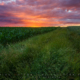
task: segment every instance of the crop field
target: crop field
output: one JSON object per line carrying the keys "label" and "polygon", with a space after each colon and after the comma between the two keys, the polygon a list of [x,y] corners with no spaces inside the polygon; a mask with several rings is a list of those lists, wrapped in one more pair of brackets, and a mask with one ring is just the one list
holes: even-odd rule
{"label": "crop field", "polygon": [[[59,27],[55,28],[50,27],[46,28],[1,28],[0,31],[0,40],[1,46],[3,46],[5,47],[0,47],[0,80],[80,80],[80,34],[79,36],[80,28],[78,27],[69,27],[61,28]],[[3,45],[7,44],[9,45],[5,46]],[[74,29],[75,28],[77,29]],[[40,35],[37,35],[38,34]]]}
{"label": "crop field", "polygon": [[12,28],[8,27],[4,27],[6,28],[0,27],[0,44],[4,45],[4,46],[10,43],[14,43],[28,38],[30,37],[34,37],[32,36],[36,35],[48,32],[56,29],[55,27],[45,28],[30,28],[22,27],[24,28],[20,27],[13,27],[15,28],[11,27]]}

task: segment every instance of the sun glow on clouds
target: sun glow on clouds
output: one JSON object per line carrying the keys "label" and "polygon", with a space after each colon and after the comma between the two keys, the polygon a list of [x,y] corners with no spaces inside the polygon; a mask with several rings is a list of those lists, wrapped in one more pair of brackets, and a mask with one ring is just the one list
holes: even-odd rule
{"label": "sun glow on clouds", "polygon": [[4,5],[4,2],[1,2],[0,5]]}
{"label": "sun glow on clouds", "polygon": [[80,4],[79,5],[80,1],[80,0],[75,0],[77,1],[73,0],[0,0],[0,26],[23,26],[36,27],[55,26],[65,26],[76,25],[80,25],[80,6],[79,8]]}

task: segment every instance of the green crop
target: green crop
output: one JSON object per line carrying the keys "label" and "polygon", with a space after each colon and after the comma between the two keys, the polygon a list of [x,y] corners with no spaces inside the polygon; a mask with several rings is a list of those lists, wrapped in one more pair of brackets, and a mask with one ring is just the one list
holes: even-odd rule
{"label": "green crop", "polygon": [[55,27],[51,27],[45,28],[46,27],[42,28],[33,28],[19,27],[7,27],[3,28],[5,27],[0,27],[0,44],[4,45],[5,46],[10,43],[14,43],[18,41],[20,41],[26,39],[30,37],[34,37],[32,36],[36,35],[48,32],[56,29]]}

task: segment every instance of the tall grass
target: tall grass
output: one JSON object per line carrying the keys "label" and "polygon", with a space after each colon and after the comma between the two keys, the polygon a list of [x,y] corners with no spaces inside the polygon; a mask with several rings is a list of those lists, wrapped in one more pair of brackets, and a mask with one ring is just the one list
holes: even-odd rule
{"label": "tall grass", "polygon": [[74,46],[73,47],[77,49],[78,52],[80,52],[80,27],[76,27],[78,26],[74,27],[68,27],[68,30],[69,40],[71,40]]}
{"label": "tall grass", "polygon": [[76,49],[73,48],[73,44],[72,43],[68,38],[69,35],[67,35],[67,29],[57,29],[57,30],[44,34],[36,36],[25,41],[20,42],[15,44],[12,44],[7,47],[7,49],[5,48],[1,51],[0,56],[0,80],[79,80],[79,73],[80,67],[79,69],[80,61],[79,63],[80,54],[77,54]]}

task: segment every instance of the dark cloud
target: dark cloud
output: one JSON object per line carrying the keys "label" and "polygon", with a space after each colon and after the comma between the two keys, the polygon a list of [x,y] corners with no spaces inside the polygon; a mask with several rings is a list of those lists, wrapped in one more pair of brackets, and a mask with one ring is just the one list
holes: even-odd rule
{"label": "dark cloud", "polygon": [[80,7],[80,0],[75,0],[77,1],[73,0],[61,0],[61,5],[59,6],[68,7]]}
{"label": "dark cloud", "polygon": [[[23,23],[22,19],[11,16],[12,17],[4,16],[2,17],[0,17],[0,22],[4,22],[17,24],[18,23]],[[0,14],[0,16],[1,16],[1,15]]]}
{"label": "dark cloud", "polygon": [[18,19],[1,19],[0,17],[0,22],[4,22],[17,24],[18,23],[20,23],[23,22]]}
{"label": "dark cloud", "polygon": [[2,12],[4,13],[0,13],[0,22],[12,23],[16,24],[19,23],[23,23],[23,21],[20,21],[23,19],[16,17],[15,16],[15,15],[11,13],[7,12],[6,13]]}

